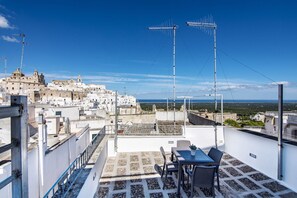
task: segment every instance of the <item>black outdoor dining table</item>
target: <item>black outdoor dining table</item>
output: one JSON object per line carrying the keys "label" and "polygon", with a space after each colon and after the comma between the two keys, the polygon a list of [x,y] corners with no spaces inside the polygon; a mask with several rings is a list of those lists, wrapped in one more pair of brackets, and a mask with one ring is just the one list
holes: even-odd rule
{"label": "black outdoor dining table", "polygon": [[185,165],[204,165],[213,164],[214,162],[215,161],[211,158],[200,149],[197,149],[195,155],[196,156],[191,156],[191,151],[189,150],[178,150],[178,148],[173,147],[172,150],[172,154],[176,157],[178,164],[178,177],[177,190],[177,194],[180,195],[180,190],[182,171],[182,166]]}

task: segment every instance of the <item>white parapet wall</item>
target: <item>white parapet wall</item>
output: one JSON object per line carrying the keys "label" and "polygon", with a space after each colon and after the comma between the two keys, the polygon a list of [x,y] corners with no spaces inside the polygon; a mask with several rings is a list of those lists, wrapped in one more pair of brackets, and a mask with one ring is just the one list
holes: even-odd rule
{"label": "white parapet wall", "polygon": [[[162,121],[174,121],[174,111],[157,111],[156,114],[156,119]],[[186,118],[187,120],[187,114],[186,112],[186,117],[184,113],[185,112],[176,111],[175,114],[175,120],[178,121],[182,121]]]}
{"label": "white parapet wall", "polygon": [[[241,161],[259,171],[276,180],[277,180],[278,160],[278,141],[270,139],[256,135],[240,131],[236,129],[227,127],[224,129],[225,141],[225,152],[226,152]],[[296,156],[297,152],[297,146],[285,143],[283,146],[283,180],[279,182],[291,189],[297,192],[297,175],[296,168],[297,160]]]}
{"label": "white parapet wall", "polygon": [[44,179],[45,177],[43,191],[44,193],[52,187],[52,186],[58,179],[61,175],[76,158],[76,136],[73,136],[52,151],[45,155],[44,168],[45,172],[44,173]]}
{"label": "white parapet wall", "polygon": [[[202,149],[209,148],[215,146],[215,134],[213,126],[186,126],[185,136],[154,136],[156,135],[148,136],[118,136],[118,152],[128,152],[151,151],[160,151],[160,148],[162,145],[165,151],[170,152],[172,147],[176,147],[176,140],[189,140],[198,147]],[[223,128],[218,126],[218,145],[224,145],[223,132]],[[109,139],[109,156],[115,155],[114,146],[114,139]]]}

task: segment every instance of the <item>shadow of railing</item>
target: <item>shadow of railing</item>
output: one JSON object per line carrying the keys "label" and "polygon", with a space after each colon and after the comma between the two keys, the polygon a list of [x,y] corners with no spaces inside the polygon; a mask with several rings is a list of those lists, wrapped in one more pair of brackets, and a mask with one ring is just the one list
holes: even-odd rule
{"label": "shadow of railing", "polygon": [[99,132],[92,140],[85,150],[77,157],[63,173],[54,184],[47,192],[44,196],[44,198],[52,197],[57,198],[63,197],[67,197],[68,194],[77,180],[85,169],[85,168],[89,161],[95,150],[106,135],[106,130],[104,126]]}

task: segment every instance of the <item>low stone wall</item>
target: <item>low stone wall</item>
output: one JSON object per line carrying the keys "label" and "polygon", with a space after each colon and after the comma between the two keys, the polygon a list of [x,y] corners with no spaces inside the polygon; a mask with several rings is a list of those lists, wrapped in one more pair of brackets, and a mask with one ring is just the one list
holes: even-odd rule
{"label": "low stone wall", "polygon": [[192,113],[188,113],[188,118],[190,123],[194,125],[214,125],[215,122],[212,120],[207,119]]}

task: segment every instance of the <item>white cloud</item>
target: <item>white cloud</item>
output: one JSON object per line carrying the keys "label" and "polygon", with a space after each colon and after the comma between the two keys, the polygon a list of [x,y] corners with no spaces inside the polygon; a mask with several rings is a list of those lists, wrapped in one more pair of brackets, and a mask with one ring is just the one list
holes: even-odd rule
{"label": "white cloud", "polygon": [[2,38],[4,41],[18,43],[20,42],[14,37],[10,36],[2,36]]}
{"label": "white cloud", "polygon": [[9,22],[4,16],[0,15],[0,28],[9,29],[13,29],[14,27],[9,24]]}

